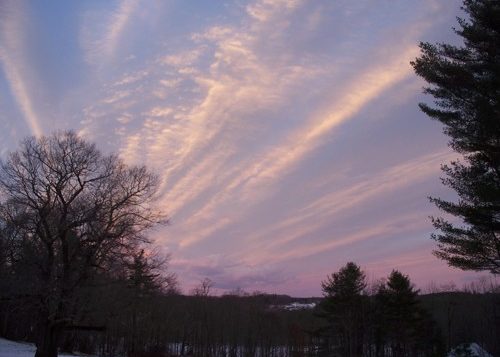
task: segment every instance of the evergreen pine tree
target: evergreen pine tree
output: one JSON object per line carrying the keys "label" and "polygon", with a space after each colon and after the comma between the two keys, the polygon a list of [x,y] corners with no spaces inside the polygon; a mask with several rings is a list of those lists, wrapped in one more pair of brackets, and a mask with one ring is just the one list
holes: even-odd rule
{"label": "evergreen pine tree", "polygon": [[396,357],[401,356],[424,355],[428,356],[439,355],[443,352],[439,333],[434,323],[428,314],[422,308],[418,299],[418,291],[413,286],[409,277],[394,269],[389,276],[387,283],[380,285],[375,299],[378,309],[376,330],[377,342],[377,356],[384,356],[387,348],[391,351],[390,355]]}
{"label": "evergreen pine tree", "polygon": [[486,270],[496,274],[500,273],[500,2],[496,0],[465,0],[463,8],[469,19],[458,19],[459,28],[454,31],[464,40],[462,45],[420,43],[421,57],[417,58],[412,64],[417,74],[425,79],[430,85],[423,91],[435,98],[435,107],[420,103],[420,108],[429,116],[444,124],[444,133],[450,137],[450,145],[454,150],[463,155],[463,161],[456,161],[442,167],[446,176],[443,180],[444,184],[457,192],[459,198],[456,203],[437,198],[431,198],[438,208],[447,213],[459,218],[463,224],[448,221],[443,218],[433,218],[433,224],[440,232],[432,236],[438,243],[438,248],[434,253],[440,258],[445,260],[452,266],[468,270]]}
{"label": "evergreen pine tree", "polygon": [[158,297],[164,291],[166,280],[162,277],[160,269],[166,260],[158,266],[146,255],[143,249],[134,255],[132,261],[128,267],[128,286],[131,300],[130,303],[129,322],[128,331],[129,335],[127,339],[127,353],[131,355],[145,348],[144,342],[147,338],[143,331],[144,329],[139,322],[139,316],[143,319],[150,317],[151,311],[150,307],[155,297]]}
{"label": "evergreen pine tree", "polygon": [[409,353],[413,341],[416,328],[418,324],[418,314],[419,316],[417,296],[418,291],[414,290],[408,277],[396,270],[393,270],[389,277],[388,282],[380,287],[377,295],[377,299],[383,312],[382,319],[382,324],[385,328],[385,339],[391,349],[394,356],[404,356]]}
{"label": "evergreen pine tree", "polygon": [[156,271],[155,267],[151,265],[146,256],[144,250],[142,250],[132,258],[133,260],[129,267],[130,272],[128,278],[130,287],[137,298],[141,298],[145,296],[149,296],[156,293],[161,292],[162,288],[161,274]]}
{"label": "evergreen pine tree", "polygon": [[329,355],[350,356],[358,356],[362,355],[363,347],[363,292],[366,287],[365,274],[355,263],[349,262],[337,272],[332,274],[321,285],[325,297],[320,306],[322,313],[319,315],[327,320],[327,327],[324,332],[324,336],[326,340],[325,352]]}

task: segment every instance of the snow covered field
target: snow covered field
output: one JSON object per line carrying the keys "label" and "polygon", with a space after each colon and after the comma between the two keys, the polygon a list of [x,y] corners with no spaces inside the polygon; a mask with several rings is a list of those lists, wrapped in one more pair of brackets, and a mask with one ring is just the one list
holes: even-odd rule
{"label": "snow covered field", "polygon": [[[33,357],[35,353],[35,346],[32,344],[19,342],[15,342],[7,340],[0,338],[0,357]],[[76,355],[60,354],[59,353],[59,357],[73,357]]]}

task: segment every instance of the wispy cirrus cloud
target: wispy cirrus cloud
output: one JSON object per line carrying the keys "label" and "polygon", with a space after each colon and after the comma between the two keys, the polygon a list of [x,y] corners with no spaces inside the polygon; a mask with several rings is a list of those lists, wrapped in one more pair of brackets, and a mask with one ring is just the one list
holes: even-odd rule
{"label": "wispy cirrus cloud", "polygon": [[36,112],[35,105],[30,90],[30,86],[33,82],[32,74],[29,73],[29,66],[26,60],[28,56],[25,30],[29,22],[28,12],[22,1],[5,1],[0,6],[0,61],[12,93],[23,116],[33,135],[40,136],[42,132],[40,121]]}
{"label": "wispy cirrus cloud", "polygon": [[300,248],[291,250],[281,250],[272,255],[274,263],[284,260],[290,260],[300,258],[308,257],[334,250],[350,245],[362,243],[364,241],[371,240],[371,241],[396,235],[411,232],[415,230],[424,230],[428,225],[424,218],[426,217],[425,214],[419,213],[410,214],[396,217],[392,220],[388,220],[356,231],[352,233],[343,235],[340,237],[331,237],[328,241],[311,245],[302,245]]}
{"label": "wispy cirrus cloud", "polygon": [[120,0],[116,8],[103,19],[103,14],[92,12],[84,14],[83,21],[83,26],[81,30],[80,39],[81,45],[84,51],[86,60],[91,63],[100,66],[107,64],[112,63],[117,50],[120,45],[120,41],[123,40],[123,35],[133,16],[138,7],[138,0]]}
{"label": "wispy cirrus cloud", "polygon": [[118,9],[113,15],[102,43],[103,50],[108,57],[112,56],[116,49],[121,38],[122,33],[130,20],[134,11],[138,5],[138,0],[123,0],[120,4]]}
{"label": "wispy cirrus cloud", "polygon": [[263,1],[258,1],[248,5],[246,8],[247,13],[253,18],[261,22],[269,22],[276,18],[274,17],[281,15],[285,11],[289,11],[294,9],[298,7],[303,1],[299,0],[265,0]]}
{"label": "wispy cirrus cloud", "polygon": [[[398,218],[401,222],[383,222],[375,228],[371,226],[364,233],[357,232],[348,237],[327,237],[327,242],[316,244],[312,247],[304,247],[309,245],[308,236],[317,236],[320,229],[332,223],[333,217],[340,219],[347,216],[356,216],[356,212],[370,203],[409,188],[421,182],[438,176],[440,171],[440,165],[457,157],[448,150],[422,156],[408,162],[401,163],[365,178],[358,182],[354,181],[347,187],[329,193],[299,207],[296,212],[291,211],[286,219],[248,236],[245,241],[256,248],[251,256],[254,262],[268,260],[272,257],[292,258],[298,256],[306,256],[336,248],[378,235],[390,235],[394,227],[410,231],[414,228],[410,221],[418,222],[418,227],[428,227],[426,215],[419,212],[415,214],[409,214]],[[292,248],[287,247],[288,243],[299,240],[305,243],[298,247]],[[268,237],[277,237],[271,241],[267,240]],[[336,185],[333,181],[324,185]]]}
{"label": "wispy cirrus cloud", "polygon": [[[128,158],[147,156],[149,161],[165,167],[162,176],[166,185],[171,185],[165,192],[165,201],[170,202],[168,209],[174,213],[196,198],[210,186],[210,177],[200,176],[200,172],[207,176],[207,163],[226,165],[236,149],[235,136],[244,135],[245,130],[260,125],[254,120],[248,121],[257,111],[282,105],[287,92],[303,80],[312,77],[318,70],[284,62],[283,66],[267,63],[259,57],[256,46],[266,35],[252,24],[246,24],[240,29],[234,27],[228,28],[212,27],[203,32],[192,35],[194,48],[161,57],[154,65],[162,67],[163,73],[154,89],[150,90],[161,99],[169,99],[168,93],[178,93],[185,90],[194,95],[195,99],[186,100],[180,105],[174,101],[165,106],[155,105],[149,110],[143,112],[145,119],[144,123],[157,123],[153,132],[150,125],[144,125],[134,134],[129,136],[122,150],[123,155]],[[204,66],[206,70],[199,68],[200,57],[208,57],[208,63]],[[137,135],[147,142],[147,146],[136,147]],[[121,91],[117,91],[110,97],[114,100]],[[169,153],[167,165],[164,160],[165,152]],[[275,6],[275,12],[280,13],[281,7]],[[192,186],[190,190],[184,189],[188,185]],[[288,5],[283,1],[283,6],[288,9]],[[158,73],[153,71],[150,78]],[[143,151],[138,155],[134,150]],[[167,74],[176,73],[172,77]],[[197,185],[189,185],[195,181]]]}
{"label": "wispy cirrus cloud", "polygon": [[265,154],[252,158],[251,162],[245,161],[234,170],[229,170],[229,176],[224,185],[187,223],[192,229],[192,235],[181,243],[184,247],[206,238],[204,234],[196,234],[196,225],[204,226],[214,220],[214,212],[217,212],[217,206],[223,205],[225,201],[240,197],[240,202],[248,203],[262,198],[268,186],[285,175],[293,167],[302,161],[308,154],[319,146],[326,135],[330,135],[336,127],[351,119],[368,103],[389,88],[408,77],[412,72],[407,63],[418,53],[415,45],[402,49],[394,59],[388,61],[384,58],[385,64],[376,64],[362,72],[343,86],[342,93],[338,93],[338,98],[333,99],[333,104],[313,115],[307,120],[305,124],[293,130],[283,142],[270,148]]}
{"label": "wispy cirrus cloud", "polygon": [[[272,195],[278,183],[316,151],[343,125],[352,120],[374,100],[412,75],[408,62],[417,54],[416,39],[427,27],[426,19],[405,27],[405,34],[388,47],[366,49],[363,55],[373,60],[353,62],[347,74],[338,70],[338,66],[345,66],[345,59],[318,67],[313,60],[298,58],[285,52],[273,55],[262,52],[269,37],[270,22],[282,24],[272,33],[275,47],[287,51],[286,32],[301,7],[299,2],[263,2],[248,5],[247,17],[238,24],[213,26],[190,36],[190,42],[178,51],[158,56],[153,65],[125,75],[94,110],[101,119],[122,113],[136,120],[119,120],[123,142],[121,153],[129,162],[147,162],[159,170],[163,179],[161,203],[164,209],[171,214],[176,234],[168,236],[168,241],[186,251],[206,240],[215,241],[219,233],[244,221],[252,208]],[[315,108],[299,115],[288,111],[287,125],[282,127],[277,113],[295,100],[301,102],[300,95],[321,78],[327,77],[334,85],[323,87],[330,95],[320,95]],[[320,231],[328,217],[339,211],[324,210],[324,219],[305,228],[291,225],[292,234],[285,230],[275,231],[269,226],[261,232],[275,232],[273,243],[264,245],[264,249],[278,250],[289,241],[304,239],[308,234]],[[273,127],[273,134],[264,145],[251,137],[259,134],[266,140],[266,128]],[[313,215],[320,211],[311,208],[308,214]],[[314,25],[309,25],[309,31],[315,31]]]}

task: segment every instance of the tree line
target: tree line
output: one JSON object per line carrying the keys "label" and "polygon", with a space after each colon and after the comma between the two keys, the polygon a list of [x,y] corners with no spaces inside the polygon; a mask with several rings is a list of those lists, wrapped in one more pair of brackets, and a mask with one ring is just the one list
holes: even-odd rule
{"label": "tree line", "polygon": [[[465,290],[441,291],[434,287],[431,294],[419,295],[408,277],[394,270],[387,279],[368,284],[362,270],[355,263],[349,263],[326,278],[322,285],[324,297],[297,299],[288,296],[259,293],[248,293],[238,290],[214,297],[202,282],[190,295],[183,295],[171,285],[167,290],[160,279],[159,271],[146,269],[141,254],[123,275],[99,284],[85,299],[87,315],[78,328],[65,328],[58,342],[60,352],[80,352],[102,356],[158,357],[173,356],[421,356],[444,356],[452,348],[463,343],[477,342],[493,355],[500,353],[500,330],[498,322],[499,290],[497,286],[486,287],[470,286]],[[13,340],[36,341],[36,308],[16,299],[2,302],[0,306],[0,335]],[[290,311],[282,307],[296,301],[304,303],[316,302],[316,308]]]}

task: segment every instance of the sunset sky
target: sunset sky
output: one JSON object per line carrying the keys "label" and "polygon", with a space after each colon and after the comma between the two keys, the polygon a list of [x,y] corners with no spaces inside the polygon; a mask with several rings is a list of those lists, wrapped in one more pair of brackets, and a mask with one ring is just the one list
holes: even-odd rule
{"label": "sunset sky", "polygon": [[289,0],[223,1],[209,0],[37,1],[5,0],[0,3],[0,149],[2,158],[26,136],[48,134],[57,129],[73,129],[96,144],[105,152],[118,152],[127,164],[145,164],[162,177],[159,204],[169,215],[172,223],[149,233],[171,258],[170,269],[178,274],[184,293],[205,276],[213,280],[218,291],[237,288],[303,296],[321,295],[320,281],[350,260],[359,263],[371,281],[387,275],[394,268],[403,271],[423,290],[432,280],[438,285],[454,281],[459,287],[480,275],[452,269],[430,254],[435,244],[429,237],[433,230],[428,216],[438,213],[426,196],[455,197],[440,182],[440,164],[457,157],[448,147],[440,125],[421,114],[416,103],[427,99],[420,93],[424,84],[413,72],[409,62],[419,55],[418,41],[457,42],[452,30],[460,13],[460,1],[422,0]]}

